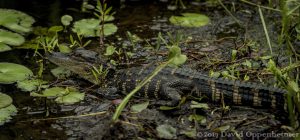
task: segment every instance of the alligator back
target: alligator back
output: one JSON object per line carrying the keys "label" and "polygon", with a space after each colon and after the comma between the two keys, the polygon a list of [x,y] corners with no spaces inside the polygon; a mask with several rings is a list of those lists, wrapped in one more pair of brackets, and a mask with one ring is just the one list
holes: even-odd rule
{"label": "alligator back", "polygon": [[[173,68],[167,67],[162,70],[148,83],[139,91],[139,96],[153,97],[158,98],[166,98],[165,93],[159,92],[163,90],[165,84],[174,82],[179,80],[174,87],[176,89],[190,91],[192,91],[193,96],[200,97],[206,97],[213,102],[217,103],[221,103],[223,100],[225,104],[232,105],[239,105],[256,107],[263,108],[269,108],[284,111],[282,110],[286,110],[285,96],[287,92],[285,90],[257,83],[240,81],[236,80],[236,81],[226,79],[218,78],[212,78],[189,68]],[[134,89],[138,83],[149,75],[156,68],[153,66],[135,67],[119,71],[114,78],[113,83],[117,83],[117,85],[122,91],[127,93]]]}
{"label": "alligator back", "polygon": [[[180,97],[174,97],[177,96],[176,92],[180,93],[181,97],[185,93],[192,91],[193,95],[199,97],[205,96],[213,102],[218,103],[224,101],[225,104],[232,105],[240,105],[274,109],[282,111],[286,110],[286,104],[285,100],[286,92],[285,90],[261,84],[248,82],[236,81],[229,80],[218,78],[213,78],[188,68],[173,68],[167,67],[162,70],[138,92],[138,96],[144,96],[145,98],[152,97],[162,99],[174,99],[179,100]],[[133,67],[131,68],[118,70],[112,78],[108,77],[108,84],[115,86],[124,93],[127,93],[134,89],[138,83],[148,76],[155,68],[155,66],[145,66],[143,67]],[[96,81],[91,72],[92,66],[99,65],[86,62],[83,62],[72,57],[59,53],[55,53],[47,56],[49,60],[57,65],[64,67],[70,70],[85,79],[93,83]]]}

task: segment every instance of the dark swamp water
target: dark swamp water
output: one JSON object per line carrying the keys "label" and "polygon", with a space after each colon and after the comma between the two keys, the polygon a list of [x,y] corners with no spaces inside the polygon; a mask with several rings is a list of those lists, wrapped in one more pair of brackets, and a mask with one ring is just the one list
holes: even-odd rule
{"label": "dark swamp water", "polygon": [[[148,108],[139,113],[131,113],[129,107],[125,108],[121,116],[121,121],[111,126],[110,121],[116,107],[114,101],[124,96],[120,96],[109,99],[95,93],[97,87],[93,87],[90,83],[74,75],[67,79],[57,79],[51,75],[50,69],[56,66],[45,60],[44,79],[48,80],[53,85],[73,85],[86,93],[85,99],[79,103],[72,105],[60,105],[53,103],[45,102],[45,100],[31,97],[28,92],[23,92],[14,85],[0,85],[0,91],[8,94],[14,99],[14,104],[18,109],[18,114],[14,116],[12,121],[0,127],[0,140],[8,140],[12,139],[23,140],[47,140],[55,139],[59,140],[96,139],[161,139],[156,129],[159,125],[166,124],[176,127],[176,133],[172,139],[239,139],[256,139],[260,138],[277,139],[277,137],[267,137],[258,134],[285,133],[290,133],[286,126],[288,125],[286,118],[279,118],[269,110],[248,108],[249,107],[231,107],[229,112],[222,111],[220,105],[209,104],[210,108],[206,110],[194,110],[189,108],[190,100],[179,109],[175,111],[160,111],[158,106],[150,104]],[[267,55],[268,49],[257,8],[237,1],[223,2],[226,6],[230,7],[233,15],[241,21],[241,27],[220,5],[216,5],[202,1],[185,1],[186,10],[179,6],[175,11],[167,9],[174,5],[174,1],[158,1],[142,0],[121,2],[108,0],[109,4],[113,6],[116,13],[114,22],[117,26],[119,31],[105,39],[105,43],[112,43],[116,46],[128,45],[130,42],[126,36],[127,30],[143,39],[131,50],[134,54],[131,60],[134,65],[147,64],[164,60],[167,56],[167,49],[163,45],[156,53],[148,47],[143,47],[149,44],[154,46],[157,42],[157,35],[160,31],[167,42],[172,40],[166,33],[176,34],[178,31],[187,38],[181,42],[182,53],[186,54],[189,58],[183,67],[190,67],[206,74],[211,70],[218,71],[249,58]],[[27,1],[17,0],[0,0],[0,8],[6,8],[20,10],[34,17],[36,21],[35,26],[42,26],[49,27],[55,25],[60,25],[60,16],[67,14],[72,15],[75,20],[90,17],[94,15],[80,12],[82,0],[54,0],[50,1],[34,0]],[[37,62],[39,58],[33,57],[34,50],[18,49],[0,54],[0,61],[22,64],[31,69],[34,73],[38,72],[39,66]],[[168,20],[171,15],[178,15],[185,12],[200,13],[207,15],[210,19],[210,24],[197,28],[187,28],[172,25]],[[277,47],[276,40],[280,31],[279,13],[272,13],[264,12],[268,27],[271,40],[274,47],[274,52],[283,52],[278,55],[278,63],[285,64],[289,59],[285,57],[284,48]],[[274,83],[272,76],[264,73],[263,68],[258,67],[266,65],[264,61],[255,61],[258,66],[250,72],[246,72],[241,66],[236,69],[243,75],[248,74],[251,81],[270,84]],[[200,114],[206,118],[205,122],[199,123],[195,121],[189,121],[190,115],[195,113]],[[241,50],[246,50],[238,56],[237,61],[231,63],[231,53],[232,49]],[[85,49],[98,50],[98,38],[93,38],[91,44]],[[128,106],[145,101],[141,98],[133,98]],[[278,137],[278,139],[292,139],[292,137]],[[254,47],[248,52],[249,46]],[[128,63],[123,58],[119,60]],[[193,135],[186,133],[190,131]],[[219,132],[225,129],[224,133]]]}

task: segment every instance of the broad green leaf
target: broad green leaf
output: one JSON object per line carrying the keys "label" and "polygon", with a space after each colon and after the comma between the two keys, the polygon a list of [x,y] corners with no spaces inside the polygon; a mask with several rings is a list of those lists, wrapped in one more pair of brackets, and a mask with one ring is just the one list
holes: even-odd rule
{"label": "broad green leaf", "polygon": [[78,92],[78,90],[74,88],[70,87],[65,88],[59,87],[52,87],[54,88],[50,88],[43,91],[43,94],[39,94],[34,92],[31,93],[31,96],[36,97],[44,97],[55,98],[55,101],[58,103],[68,104],[72,104],[80,101],[84,99],[84,95],[86,94]]}
{"label": "broad green leaf", "polygon": [[104,24],[104,35],[107,36],[114,34],[117,30],[118,29],[117,26],[111,23],[106,23],[108,24]]}
{"label": "broad green leaf", "polygon": [[4,43],[0,43],[0,52],[3,52],[11,50],[11,47],[7,45]]}
{"label": "broad green leaf", "polygon": [[23,44],[25,41],[24,37],[17,33],[14,33],[6,30],[0,29],[0,43],[4,43],[8,45],[17,46]]}
{"label": "broad green leaf", "polygon": [[44,85],[48,83],[49,82],[38,79],[32,79],[30,80],[25,80],[17,82],[17,87],[21,89],[23,91],[30,91],[37,90],[39,86],[42,86],[44,88],[49,87],[46,85]]}
{"label": "broad green leaf", "polygon": [[11,116],[14,116],[17,112],[17,108],[12,104],[10,104],[10,105],[4,108],[0,108],[0,126],[7,122],[8,122],[12,119]]}
{"label": "broad green leaf", "polygon": [[[91,18],[92,19],[83,19],[75,22],[73,27],[72,31],[80,35],[83,35],[85,37],[98,37],[100,36],[100,32],[101,28],[99,19],[95,19]],[[107,36],[112,34],[116,32],[118,27],[111,23],[108,24],[104,24],[104,35]]]}
{"label": "broad green leaf", "polygon": [[178,66],[183,64],[183,62],[184,64],[187,59],[187,56],[185,55],[179,55],[175,57],[174,57],[172,62],[169,64],[172,64]]}
{"label": "broad green leaf", "polygon": [[4,108],[12,104],[12,98],[6,94],[4,94],[0,92],[0,109],[3,108]]}
{"label": "broad green leaf", "polygon": [[175,45],[174,45],[170,47],[169,48],[169,52],[168,57],[169,59],[179,55],[181,54],[181,50],[180,47],[179,47]]}
{"label": "broad green leaf", "polygon": [[140,112],[147,108],[149,104],[149,101],[145,102],[139,104],[136,104],[131,106],[131,111],[134,112]]}
{"label": "broad green leaf", "polygon": [[68,45],[64,44],[59,44],[58,47],[60,52],[64,53],[68,53],[72,52],[72,50]]}
{"label": "broad green leaf", "polygon": [[24,80],[29,77],[33,75],[32,71],[26,67],[18,64],[2,62],[1,64],[0,62],[0,84],[10,84],[15,82]]}
{"label": "broad green leaf", "polygon": [[170,125],[166,124],[162,124],[164,125],[159,125],[156,129],[157,133],[159,138],[168,139],[176,139],[177,137],[176,133],[176,129]]}
{"label": "broad green leaf", "polygon": [[172,65],[178,66],[184,63],[187,59],[186,55],[182,55],[181,52],[181,51],[180,47],[179,47],[175,45],[176,46],[171,46],[169,49],[169,53],[168,58],[170,59],[174,59],[169,63]]}
{"label": "broad green leaf", "polygon": [[65,26],[71,25],[70,24],[73,20],[72,16],[68,15],[65,15],[61,17],[61,23]]}
{"label": "broad green leaf", "polygon": [[106,49],[106,53],[103,55],[108,55],[108,56],[112,55],[115,51],[115,47],[113,46],[108,46]]}
{"label": "broad green leaf", "polygon": [[63,26],[51,26],[48,30],[49,33],[55,33],[59,32],[63,30]]}
{"label": "broad green leaf", "polygon": [[32,30],[31,27],[32,25],[35,21],[32,17],[20,11],[9,9],[0,9],[0,25],[6,27],[6,28],[19,33],[27,33],[31,31]]}
{"label": "broad green leaf", "polygon": [[69,92],[67,95],[56,98],[55,100],[57,103],[68,104],[73,104],[78,102],[84,99],[85,94],[84,93],[76,92],[72,91],[74,92]]}
{"label": "broad green leaf", "polygon": [[74,23],[72,31],[80,35],[83,35],[85,37],[95,37],[99,35],[100,25],[99,27],[100,21],[97,19],[83,19],[78,21],[77,21]]}
{"label": "broad green leaf", "polygon": [[182,13],[182,16],[171,16],[169,19],[169,20],[172,24],[186,27],[200,27],[206,25],[210,22],[210,19],[206,16],[201,14],[193,13]]}
{"label": "broad green leaf", "polygon": [[50,88],[43,91],[43,96],[48,97],[57,97],[66,95],[67,93],[66,89],[59,87],[52,87],[54,88]]}

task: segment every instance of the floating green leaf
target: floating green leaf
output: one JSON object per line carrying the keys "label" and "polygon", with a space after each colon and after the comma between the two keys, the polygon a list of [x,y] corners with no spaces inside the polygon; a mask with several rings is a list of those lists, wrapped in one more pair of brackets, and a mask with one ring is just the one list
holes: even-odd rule
{"label": "floating green leaf", "polygon": [[0,52],[3,52],[11,50],[11,47],[7,45],[4,43],[0,43]]}
{"label": "floating green leaf", "polygon": [[[76,34],[83,35],[85,37],[93,37],[100,36],[100,28],[101,30],[100,21],[97,19],[93,19],[93,18],[91,19],[83,19],[75,22],[72,31],[78,33]],[[104,24],[104,35],[107,36],[112,34],[116,32],[117,31],[117,27],[113,24],[109,23],[110,24]]]}
{"label": "floating green leaf", "polygon": [[55,98],[55,101],[58,103],[68,104],[72,104],[80,101],[84,99],[84,93],[80,93],[77,89],[73,88],[68,88],[70,87],[65,88],[57,87],[52,87],[54,88],[50,88],[43,91],[43,94],[39,94],[34,92],[31,93],[31,96],[38,97],[42,97]]}
{"label": "floating green leaf", "polygon": [[73,20],[72,16],[68,15],[65,15],[61,17],[61,21],[64,26],[66,26],[70,25],[70,24]]}
{"label": "floating green leaf", "polygon": [[11,118],[11,116],[16,114],[17,110],[15,106],[13,105],[12,104],[12,98],[9,96],[0,92],[0,125],[2,125],[6,122],[8,122]]}
{"label": "floating green leaf", "polygon": [[24,80],[30,76],[34,75],[33,74],[31,70],[24,66],[18,64],[2,62],[1,64],[0,62],[0,83],[3,84],[10,84],[15,82]]}
{"label": "floating green leaf", "polygon": [[43,96],[48,97],[57,97],[66,95],[67,93],[66,89],[59,87],[52,87],[54,88],[50,88],[43,91]]}
{"label": "floating green leaf", "polygon": [[176,129],[170,125],[166,124],[162,124],[164,125],[160,125],[156,128],[157,134],[158,132],[158,136],[159,138],[168,139],[176,139]]}
{"label": "floating green leaf", "polygon": [[147,108],[149,104],[149,101],[145,102],[139,104],[136,104],[131,106],[131,111],[134,112],[140,112]]}
{"label": "floating green leaf", "polygon": [[46,88],[49,86],[44,84],[46,84],[49,82],[38,79],[31,79],[29,80],[25,80],[17,82],[17,87],[21,89],[23,91],[31,91],[35,90],[40,86],[44,88]]}
{"label": "floating green leaf", "polygon": [[32,17],[22,12],[16,10],[8,9],[0,9],[0,25],[5,27],[13,31],[21,33],[26,33],[31,31],[32,30],[31,27],[32,25],[35,21]]}
{"label": "floating green leaf", "polygon": [[55,101],[58,103],[69,104],[73,104],[80,101],[84,99],[84,95],[86,94],[74,91],[72,91],[67,94],[67,95],[56,98]]}
{"label": "floating green leaf", "polygon": [[24,37],[19,34],[11,32],[6,30],[0,29],[0,43],[4,43],[8,45],[16,46],[20,45],[25,42],[25,41]]}
{"label": "floating green leaf", "polygon": [[206,16],[201,14],[193,13],[182,13],[182,16],[171,16],[169,20],[172,24],[186,27],[200,27],[206,25],[210,22],[210,19]]}
{"label": "floating green leaf", "polygon": [[11,116],[15,115],[17,112],[17,108],[12,104],[4,108],[1,108],[0,111],[0,125],[2,125],[7,122],[8,122],[12,119]]}
{"label": "floating green leaf", "polygon": [[3,108],[4,108],[12,104],[12,98],[6,94],[4,94],[0,92],[0,109]]}

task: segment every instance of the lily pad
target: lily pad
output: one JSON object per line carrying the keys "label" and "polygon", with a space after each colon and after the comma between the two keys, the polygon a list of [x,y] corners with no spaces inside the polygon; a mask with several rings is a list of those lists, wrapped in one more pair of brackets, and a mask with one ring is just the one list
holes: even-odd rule
{"label": "lily pad", "polygon": [[0,9],[0,25],[5,27],[13,31],[21,33],[26,33],[31,31],[32,30],[31,27],[34,22],[35,22],[34,18],[33,18],[25,13],[24,13],[20,11],[9,9]]}
{"label": "lily pad", "polygon": [[194,13],[182,13],[182,16],[171,16],[169,19],[169,20],[172,24],[186,27],[200,27],[208,24],[210,21],[209,17],[208,17],[205,15]]}
{"label": "lily pad", "polygon": [[72,16],[68,15],[65,15],[61,17],[61,23],[65,26],[71,25],[70,24],[73,20]]}
{"label": "lily pad", "polygon": [[[83,35],[85,37],[95,37],[100,36],[100,28],[101,30],[100,21],[97,19],[93,19],[94,18],[90,19],[83,19],[75,22],[72,30],[80,35]],[[113,24],[109,23],[110,24],[104,24],[104,35],[107,36],[112,34],[116,32],[118,27]]]}
{"label": "lily pad", "polygon": [[45,89],[47,90],[43,91],[43,95],[46,97],[57,97],[62,96],[67,94],[67,92],[64,88],[58,87],[52,87],[54,88]]}
{"label": "lily pad", "polygon": [[12,119],[11,116],[14,116],[17,112],[17,108],[12,104],[10,104],[10,105],[4,108],[0,108],[0,126],[7,122],[8,122]]}
{"label": "lily pad", "polygon": [[12,104],[12,98],[9,96],[0,92],[0,109],[3,108],[4,108]]}
{"label": "lily pad", "polygon": [[21,89],[23,91],[32,91],[38,89],[39,85],[40,86],[44,88],[46,88],[49,86],[44,84],[46,84],[49,82],[38,79],[31,79],[29,80],[25,80],[17,82],[17,87]]}
{"label": "lily pad", "polygon": [[7,45],[4,43],[0,43],[0,52],[3,52],[11,50],[11,47]]}
{"label": "lily pad", "polygon": [[72,91],[67,94],[67,95],[56,98],[55,100],[57,103],[68,104],[73,104],[80,101],[84,99],[84,95],[86,94],[74,91]]}
{"label": "lily pad", "polygon": [[24,37],[17,33],[14,33],[6,30],[0,29],[0,43],[4,43],[8,45],[16,46],[20,45],[25,42],[25,41]]}
{"label": "lily pad", "polygon": [[50,88],[43,91],[43,94],[40,94],[32,92],[31,95],[31,96],[38,97],[42,97],[55,98],[55,101],[58,103],[68,104],[72,104],[80,101],[84,99],[84,93],[80,93],[77,89],[68,87],[67,88],[57,87],[52,87],[54,88]]}
{"label": "lily pad", "polygon": [[18,64],[2,62],[1,64],[0,62],[0,84],[10,84],[15,82],[24,80],[29,77],[33,75],[32,71],[26,67]]}

